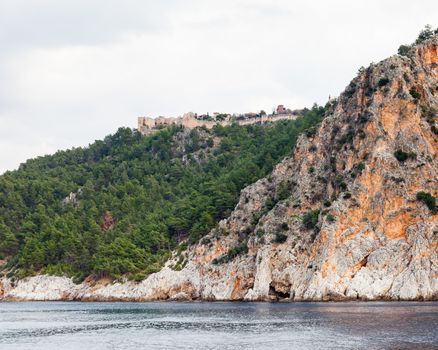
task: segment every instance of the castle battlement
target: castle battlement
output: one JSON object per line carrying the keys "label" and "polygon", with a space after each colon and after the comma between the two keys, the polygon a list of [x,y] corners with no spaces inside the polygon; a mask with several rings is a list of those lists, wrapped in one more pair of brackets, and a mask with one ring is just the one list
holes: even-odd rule
{"label": "castle battlement", "polygon": [[191,112],[187,113],[180,117],[166,117],[160,116],[155,118],[147,117],[138,117],[138,131],[144,135],[148,135],[155,132],[164,127],[172,125],[180,125],[189,128],[203,127],[210,129],[217,125],[227,126],[236,123],[240,125],[261,124],[283,120],[295,120],[299,115],[299,111],[292,111],[284,108],[281,104],[277,109],[277,113],[268,115],[264,113],[249,113],[238,115],[215,113],[211,116],[207,115],[198,115]]}

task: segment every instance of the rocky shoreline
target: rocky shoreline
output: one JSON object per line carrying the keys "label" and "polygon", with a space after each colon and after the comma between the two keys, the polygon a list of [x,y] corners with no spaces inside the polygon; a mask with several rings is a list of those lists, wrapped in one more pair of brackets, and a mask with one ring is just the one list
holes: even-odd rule
{"label": "rocky shoreline", "polygon": [[335,294],[330,292],[313,297],[283,297],[271,292],[254,298],[254,293],[252,289],[248,290],[247,294],[242,298],[224,294],[204,295],[197,293],[193,285],[193,280],[188,278],[187,274],[166,268],[142,282],[127,281],[123,282],[104,280],[74,284],[71,278],[58,276],[40,275],[23,279],[15,283],[8,279],[0,279],[0,301],[72,301],[95,302],[136,302],[159,301],[224,301],[303,302],[370,301],[438,301],[438,294],[397,295],[389,293],[370,295],[363,294],[356,296]]}

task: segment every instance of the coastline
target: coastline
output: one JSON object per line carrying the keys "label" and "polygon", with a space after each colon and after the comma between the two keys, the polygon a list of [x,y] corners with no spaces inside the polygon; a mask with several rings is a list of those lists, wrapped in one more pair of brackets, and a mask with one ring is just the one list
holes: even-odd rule
{"label": "coastline", "polygon": [[382,295],[372,298],[361,296],[356,298],[345,296],[325,294],[317,298],[279,298],[273,295],[268,295],[254,299],[246,298],[226,298],[208,297],[198,294],[189,294],[185,292],[172,293],[163,285],[152,285],[151,281],[156,280],[153,275],[141,282],[122,282],[103,280],[91,283],[85,282],[74,284],[70,278],[57,276],[40,275],[19,280],[15,285],[8,279],[0,279],[0,302],[39,302],[43,301],[52,302],[58,301],[65,302],[71,301],[78,302],[247,302],[288,303],[315,302],[319,303],[334,302],[404,302],[412,301],[419,302],[438,302],[438,295],[433,295],[429,297],[419,296],[411,298],[393,297]]}

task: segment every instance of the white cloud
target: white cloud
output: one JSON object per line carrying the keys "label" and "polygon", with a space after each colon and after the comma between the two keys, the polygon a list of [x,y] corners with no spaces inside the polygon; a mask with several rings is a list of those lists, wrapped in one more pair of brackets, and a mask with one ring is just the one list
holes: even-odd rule
{"label": "white cloud", "polygon": [[137,115],[178,115],[190,110],[198,112],[269,110],[279,102],[295,108],[326,102],[328,95],[338,95],[360,67],[395,53],[399,44],[413,41],[420,28],[438,17],[438,3],[427,0],[420,5],[410,1],[349,1],[345,0],[325,1],[211,0],[163,1],[69,0],[60,2],[53,0],[0,0],[0,42],[3,54],[0,58],[0,160],[0,171],[13,168],[30,157],[68,147],[85,145],[114,131],[120,126],[135,126]]}

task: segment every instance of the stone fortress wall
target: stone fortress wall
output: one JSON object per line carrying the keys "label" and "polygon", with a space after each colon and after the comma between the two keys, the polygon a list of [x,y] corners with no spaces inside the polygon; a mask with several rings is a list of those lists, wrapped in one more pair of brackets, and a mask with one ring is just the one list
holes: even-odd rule
{"label": "stone fortress wall", "polygon": [[207,115],[199,116],[191,112],[185,114],[181,117],[163,117],[161,116],[156,118],[146,117],[138,117],[138,131],[144,135],[148,135],[153,133],[164,127],[172,125],[181,125],[187,128],[205,127],[210,129],[217,125],[227,126],[236,123],[240,125],[247,125],[251,124],[275,122],[281,120],[295,120],[299,115],[299,111],[286,110],[282,105],[277,107],[277,112],[269,115],[263,114],[250,113],[239,115],[222,114],[216,113],[211,117]]}

